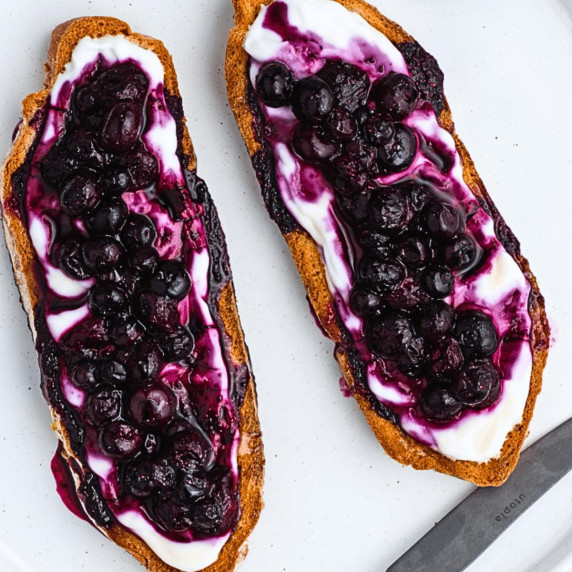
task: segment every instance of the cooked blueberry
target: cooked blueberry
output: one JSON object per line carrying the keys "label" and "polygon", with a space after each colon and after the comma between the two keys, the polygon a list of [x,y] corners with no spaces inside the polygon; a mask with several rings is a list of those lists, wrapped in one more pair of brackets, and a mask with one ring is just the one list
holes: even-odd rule
{"label": "cooked blueberry", "polygon": [[121,407],[121,395],[118,391],[108,388],[102,388],[88,395],[85,404],[85,413],[88,421],[93,425],[98,426],[106,422],[116,419],[119,415]]}
{"label": "cooked blueberry", "polygon": [[459,313],[457,320],[455,330],[455,337],[459,340],[464,355],[467,360],[471,360],[490,357],[494,354],[498,346],[498,340],[496,331],[493,322],[489,316],[482,312],[477,310],[470,310]]}
{"label": "cooked blueberry", "polygon": [[93,389],[98,382],[97,375],[97,368],[94,362],[88,361],[82,361],[71,367],[69,371],[69,379],[75,386],[84,389]]}
{"label": "cooked blueberry", "polygon": [[287,66],[279,62],[270,62],[262,66],[256,77],[256,90],[259,97],[267,106],[275,108],[284,106],[289,102],[294,82],[293,75]]}
{"label": "cooked blueberry", "polygon": [[53,146],[43,158],[40,163],[40,172],[43,179],[56,190],[60,190],[72,171],[74,166],[68,155],[67,151],[59,146]]}
{"label": "cooked blueberry", "polygon": [[367,288],[362,286],[356,286],[352,291],[350,298],[350,305],[352,309],[358,316],[365,317],[374,313],[382,307],[382,299],[379,295]]}
{"label": "cooked blueberry", "polygon": [[158,343],[164,355],[166,360],[172,362],[186,360],[191,356],[195,346],[195,342],[193,336],[188,330],[181,328],[176,332],[158,337]]}
{"label": "cooked blueberry", "polygon": [[378,257],[374,255],[366,255],[361,260],[359,266],[359,274],[365,283],[369,284],[376,290],[382,293],[387,293],[397,288],[404,279],[406,274],[404,268],[400,262],[396,261],[389,261]]}
{"label": "cooked blueberry", "polygon": [[189,274],[185,268],[183,263],[177,260],[160,260],[154,275],[150,280],[149,285],[149,290],[154,293],[160,296],[166,296],[175,300],[180,300],[186,296],[190,289],[191,285],[191,279]]}
{"label": "cooked blueberry", "polygon": [[212,452],[212,447],[211,443],[206,441],[204,437],[196,430],[186,430],[174,436],[168,453],[171,463],[176,467],[183,470],[187,470],[192,467],[196,467],[197,464],[204,465],[210,457]]}
{"label": "cooked blueberry", "polygon": [[412,277],[407,277],[400,285],[384,298],[387,305],[393,308],[409,311],[413,310],[428,303],[429,299],[426,293],[421,288],[416,280]]}
{"label": "cooked blueberry", "polygon": [[115,282],[131,297],[135,294],[140,285],[141,277],[136,272],[124,267],[120,267],[115,269],[107,275],[104,274],[105,278]]}
{"label": "cooked blueberry", "polygon": [[225,531],[221,524],[223,513],[222,509],[215,499],[209,498],[204,498],[199,500],[194,504],[192,514],[192,529],[200,536],[211,536]]}
{"label": "cooked blueberry", "polygon": [[442,202],[432,201],[423,212],[423,221],[427,230],[432,234],[439,238],[451,238],[463,228],[464,224],[464,218],[459,209],[448,203]]}
{"label": "cooked blueberry", "polygon": [[112,67],[104,71],[95,77],[92,86],[99,97],[103,96],[112,100],[130,100],[138,102],[142,101],[146,95],[149,82],[147,76],[138,66],[131,62],[116,64]]}
{"label": "cooked blueberry", "polygon": [[416,331],[421,335],[430,340],[435,340],[450,333],[455,324],[455,310],[448,304],[441,300],[437,300],[431,302],[428,306],[417,313],[415,322],[416,326]]}
{"label": "cooked blueberry", "polygon": [[496,390],[499,383],[499,375],[494,365],[487,359],[482,361],[475,361],[467,363],[452,387],[453,395],[462,403],[470,407],[478,407],[487,399],[492,389]]}
{"label": "cooked blueberry", "polygon": [[412,235],[398,242],[396,253],[399,259],[407,266],[413,268],[423,267],[429,261],[431,254],[427,242],[422,236]]}
{"label": "cooked blueberry", "polygon": [[447,388],[439,386],[431,386],[422,393],[420,400],[420,406],[424,415],[431,420],[436,421],[448,421],[457,417],[463,408],[462,404],[455,398]]}
{"label": "cooked blueberry", "polygon": [[392,121],[382,115],[376,114],[368,117],[365,122],[363,128],[364,136],[367,142],[374,146],[379,147],[391,141],[395,134],[395,127]]}
{"label": "cooked blueberry", "polygon": [[141,337],[143,333],[143,329],[140,323],[133,318],[129,317],[124,319],[120,319],[111,326],[109,333],[111,339],[117,346],[130,346],[138,341]]}
{"label": "cooked blueberry", "polygon": [[173,489],[176,483],[176,471],[169,463],[167,459],[163,458],[152,463],[151,468],[151,478],[159,490],[166,490]]}
{"label": "cooked blueberry", "polygon": [[106,157],[102,150],[97,145],[91,132],[83,130],[79,130],[69,135],[65,140],[65,147],[70,158],[80,164],[81,166],[93,169],[101,169],[108,162]]}
{"label": "cooked blueberry", "polygon": [[456,339],[449,337],[445,337],[438,340],[430,355],[429,362],[427,369],[429,375],[432,379],[443,380],[449,380],[459,371],[463,364],[464,360],[460,345]]}
{"label": "cooked blueberry", "polygon": [[114,359],[101,362],[99,369],[99,375],[102,381],[111,385],[116,385],[120,386],[124,384],[127,378],[127,372],[124,364]]}
{"label": "cooked blueberry", "polygon": [[116,420],[104,426],[99,435],[99,441],[102,451],[110,457],[120,459],[126,459],[134,457],[141,449],[143,444],[143,440],[139,431],[131,425],[120,420]]}
{"label": "cooked blueberry", "polygon": [[396,360],[398,365],[399,370],[409,376],[416,376],[419,374],[420,370],[427,358],[427,350],[425,340],[420,336],[411,336],[403,345],[400,354]]}
{"label": "cooked blueberry", "polygon": [[66,350],[72,352],[76,358],[83,356],[90,359],[97,359],[98,355],[95,350],[106,346],[109,342],[107,328],[105,321],[101,318],[96,318],[91,316],[80,322],[64,334],[60,341],[60,345]]}
{"label": "cooked blueberry", "polygon": [[90,308],[94,315],[108,317],[113,316],[123,311],[126,307],[128,303],[128,298],[126,293],[122,289],[112,282],[97,282],[90,290],[88,296],[88,300]]}
{"label": "cooked blueberry", "polygon": [[148,150],[143,143],[137,143],[126,157],[126,166],[134,188],[139,189],[145,189],[155,183],[159,174],[159,165],[156,156]]}
{"label": "cooked blueberry", "polygon": [[143,428],[157,428],[166,424],[172,416],[174,411],[174,405],[172,393],[167,389],[156,385],[136,391],[131,397],[129,403],[129,411],[131,418],[136,426]]}
{"label": "cooked blueberry", "polygon": [[462,234],[452,239],[444,248],[443,252],[445,261],[451,268],[459,270],[465,270],[475,265],[479,256],[479,248],[473,238],[465,234]]}
{"label": "cooked blueberry", "polygon": [[115,239],[108,237],[102,237],[86,241],[83,245],[82,252],[83,263],[88,271],[92,273],[102,273],[109,272],[119,265],[123,257],[124,252],[122,247]]}
{"label": "cooked blueberry", "polygon": [[302,124],[299,124],[294,131],[292,138],[292,145],[297,155],[304,160],[310,163],[318,164],[332,157],[338,150],[338,146],[326,137],[320,130],[315,127]]}
{"label": "cooked blueberry", "polygon": [[133,383],[138,386],[147,386],[153,383],[157,378],[161,369],[162,364],[161,353],[156,344],[150,340],[144,340],[132,352],[127,362],[128,375]]}
{"label": "cooked blueberry", "polygon": [[369,194],[366,189],[363,191],[349,195],[344,195],[338,192],[335,196],[336,203],[343,218],[344,218],[354,225],[360,225],[368,221],[368,208]]}
{"label": "cooked blueberry", "polygon": [[378,252],[382,252],[390,256],[391,250],[391,236],[373,229],[365,228],[356,236],[363,248],[367,250],[373,250]]}
{"label": "cooked blueberry", "polygon": [[107,170],[99,177],[99,186],[104,193],[111,194],[120,194],[129,190],[132,185],[132,181],[128,171],[124,168],[121,167]]}
{"label": "cooked blueberry", "polygon": [[100,200],[101,194],[94,182],[90,179],[81,175],[77,175],[71,179],[64,187],[60,196],[60,203],[63,211],[73,218],[76,218],[86,214],[96,207]]}
{"label": "cooked blueberry", "polygon": [[86,268],[83,259],[83,244],[79,241],[74,239],[70,239],[60,244],[58,251],[58,264],[62,271],[68,276],[75,279],[82,280],[88,278],[90,274]]}
{"label": "cooked blueberry", "polygon": [[394,311],[387,311],[377,316],[372,317],[366,324],[366,338],[369,348],[380,357],[393,360],[399,358],[402,353],[403,349],[411,340],[413,336],[413,332],[410,322],[404,314]]}
{"label": "cooked blueberry", "polygon": [[366,99],[370,84],[368,75],[358,67],[340,60],[328,60],[322,68],[318,71],[316,75],[327,83],[331,87],[336,98],[339,103],[351,111],[353,111]]}
{"label": "cooked blueberry", "polygon": [[385,187],[377,190],[372,193],[368,206],[369,218],[374,228],[388,234],[397,233],[404,230],[411,218],[411,214],[407,198],[404,193],[391,187]]}
{"label": "cooked blueberry", "polygon": [[396,124],[394,137],[381,145],[377,149],[377,155],[380,162],[380,166],[384,171],[391,172],[401,172],[408,168],[412,163],[416,155],[418,143],[415,134],[406,126],[402,124]]}
{"label": "cooked blueberry", "polygon": [[358,126],[362,127],[367,121],[375,112],[372,106],[366,105],[362,105],[353,111],[353,115],[357,122]]}
{"label": "cooked blueberry", "polygon": [[427,185],[413,181],[409,181],[399,185],[399,188],[408,195],[410,205],[415,212],[419,212],[428,204],[432,197],[432,193]]}
{"label": "cooked blueberry", "polygon": [[105,150],[115,153],[124,153],[131,149],[139,137],[142,126],[142,112],[139,106],[131,102],[122,102],[115,105],[109,112],[104,122],[100,137],[101,145]]}
{"label": "cooked blueberry", "polygon": [[125,222],[128,214],[128,208],[124,201],[120,198],[112,198],[99,204],[85,219],[86,226],[90,233],[95,234],[102,234],[113,235],[118,233]]}
{"label": "cooked blueberry", "polygon": [[123,477],[126,488],[129,493],[138,498],[147,498],[153,493],[156,488],[156,486],[151,477],[150,469],[151,465],[149,459],[133,465],[129,465],[125,468],[124,477]]}
{"label": "cooked blueberry", "polygon": [[334,107],[324,121],[324,127],[327,134],[332,140],[340,143],[348,141],[354,138],[357,132],[357,123],[348,110],[342,107]]}
{"label": "cooked blueberry", "polygon": [[421,283],[423,287],[432,297],[439,298],[445,298],[453,291],[454,285],[454,276],[448,267],[442,266],[434,266],[426,269],[421,276]]}
{"label": "cooked blueberry", "polygon": [[180,327],[180,320],[176,301],[158,295],[151,292],[144,292],[136,301],[136,308],[139,318],[146,324],[154,327],[163,332],[170,333]]}
{"label": "cooked blueberry", "polygon": [[186,530],[190,528],[192,524],[191,514],[189,506],[182,503],[179,499],[171,498],[156,497],[153,512],[155,518],[159,525],[169,532],[177,532]]}
{"label": "cooked blueberry", "polygon": [[318,77],[314,76],[309,76],[296,83],[292,92],[292,109],[296,117],[303,122],[312,123],[318,123],[322,121],[332,109],[334,100],[333,92],[328,84]]}
{"label": "cooked blueberry", "polygon": [[415,83],[410,77],[399,73],[391,73],[384,77],[374,82],[370,91],[369,98],[374,101],[378,109],[389,116],[393,120],[397,121],[405,118],[414,110],[417,104],[419,96],[419,92]]}
{"label": "cooked blueberry", "polygon": [[157,268],[159,260],[159,256],[156,250],[150,246],[145,246],[133,252],[130,257],[130,265],[133,270],[139,274],[147,276],[153,274]]}
{"label": "cooked blueberry", "polygon": [[157,236],[157,232],[153,223],[149,217],[139,214],[130,214],[122,229],[120,237],[123,244],[128,250],[135,250],[144,246],[149,246],[153,244]]}
{"label": "cooked blueberry", "polygon": [[367,183],[377,175],[376,153],[374,149],[363,144],[359,139],[355,139],[346,144],[341,154],[333,158],[328,173],[329,178],[335,190],[344,195],[350,195],[364,189]]}
{"label": "cooked blueberry", "polygon": [[182,488],[185,494],[188,498],[193,500],[204,496],[208,493],[211,483],[203,469],[199,466],[192,470],[184,473],[182,480]]}

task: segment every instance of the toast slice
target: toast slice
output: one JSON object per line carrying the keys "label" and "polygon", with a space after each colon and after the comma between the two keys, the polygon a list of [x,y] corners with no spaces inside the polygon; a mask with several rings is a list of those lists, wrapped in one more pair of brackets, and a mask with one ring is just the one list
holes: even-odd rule
{"label": "toast slice", "polygon": [[125,22],[107,17],[88,17],[68,21],[54,29],[48,54],[44,88],[23,100],[23,116],[2,171],[2,209],[4,229],[16,280],[38,351],[42,387],[60,444],[52,465],[59,491],[68,508],[126,550],[151,571],[233,570],[246,554],[246,541],[258,519],[262,504],[264,457],[257,411],[256,390],[238,314],[224,235],[205,183],[196,175],[196,158],[186,125],[172,57],[159,40],[133,33]]}
{"label": "toast slice", "polygon": [[392,458],[418,469],[432,469],[484,486],[502,484],[516,465],[539,391],[549,344],[549,329],[541,293],[518,242],[495,207],[455,129],[443,88],[443,74],[436,61],[410,35],[363,0],[234,0],[235,22],[227,44],[226,75],[228,98],[253,163],[267,209],[282,232],[298,268],[319,323],[335,344],[335,355],[350,390],[383,448]]}

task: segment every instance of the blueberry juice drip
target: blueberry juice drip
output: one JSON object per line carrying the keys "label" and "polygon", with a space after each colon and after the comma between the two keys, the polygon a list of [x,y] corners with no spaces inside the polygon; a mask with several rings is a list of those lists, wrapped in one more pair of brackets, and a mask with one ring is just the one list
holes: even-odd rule
{"label": "blueberry juice drip", "polygon": [[[163,84],[151,85],[150,78],[134,60],[111,63],[102,57],[83,69],[80,77],[61,86],[56,100],[44,109],[43,123],[25,165],[15,179],[15,192],[37,256],[36,278],[43,291],[36,333],[47,400],[65,419],[74,452],[93,472],[88,472],[79,494],[90,517],[104,527],[127,512],[135,511],[167,539],[182,542],[224,536],[236,525],[239,513],[236,455],[238,435],[237,407],[243,399],[246,373],[232,364],[221,344],[222,325],[215,300],[230,279],[223,234],[204,183],[188,169],[181,145],[181,100],[165,91]],[[74,513],[81,512],[71,492],[59,451],[53,466],[60,493]],[[173,137],[178,120],[176,164],[164,150],[161,129],[171,122]]]}
{"label": "blueberry juice drip", "polygon": [[494,409],[525,347],[529,346],[528,285],[494,283],[508,256],[497,238],[489,212],[464,183],[461,162],[450,135],[436,122],[436,113],[443,108],[442,75],[434,59],[415,44],[398,46],[411,65],[411,72],[401,57],[392,57],[359,39],[352,39],[343,53],[324,39],[300,30],[288,20],[288,3],[274,1],[261,16],[260,35],[270,30],[284,39],[269,61],[250,60],[249,77],[258,105],[252,106],[256,131],[270,149],[266,162],[275,164],[276,188],[289,214],[315,239],[321,249],[328,283],[342,330],[346,333],[348,354],[367,371],[367,393],[388,408],[381,413],[390,419],[396,415],[406,430],[425,443],[435,446],[430,430],[447,428],[471,416]]}

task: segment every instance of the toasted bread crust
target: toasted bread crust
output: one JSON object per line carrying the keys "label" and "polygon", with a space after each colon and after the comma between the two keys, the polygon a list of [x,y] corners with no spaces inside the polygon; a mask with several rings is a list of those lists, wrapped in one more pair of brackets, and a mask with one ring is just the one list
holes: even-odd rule
{"label": "toasted bread crust", "polygon": [[[34,124],[35,115],[45,105],[56,79],[70,60],[72,52],[79,40],[87,36],[124,35],[132,42],[155,53],[165,68],[165,85],[170,93],[179,96],[177,79],[171,56],[160,41],[143,35],[132,33],[126,22],[106,17],[87,17],[71,20],[60,25],[53,31],[47,59],[44,89],[30,95],[23,101],[22,120],[10,153],[2,167],[2,213],[7,245],[12,259],[15,278],[34,338],[37,336],[34,313],[42,294],[33,272],[34,252],[27,230],[19,215],[12,192],[12,176],[24,162],[37,134]],[[219,572],[233,570],[246,554],[246,540],[258,520],[262,506],[262,491],[264,471],[264,454],[258,417],[256,391],[253,378],[250,374],[243,402],[239,411],[239,427],[241,439],[238,456],[241,517],[235,529],[221,551],[218,560],[204,571]],[[248,353],[238,315],[232,281],[223,287],[218,303],[218,308],[228,342],[228,350],[233,361],[250,369]],[[116,522],[108,528],[92,523],[104,534],[128,551],[152,572],[176,572],[176,569],[166,564],[138,537]],[[78,490],[87,469],[73,452],[68,432],[63,419],[54,408],[50,407],[53,421],[52,426],[63,444],[62,458],[67,461]],[[196,157],[184,119],[182,150],[188,158],[187,169],[196,169]],[[70,464],[72,457],[76,462]]]}
{"label": "toasted bread crust", "polygon": [[[531,340],[533,363],[529,393],[521,422],[513,428],[505,440],[500,456],[485,463],[455,461],[416,441],[391,422],[381,417],[374,411],[370,402],[359,390],[342,337],[342,332],[334,309],[333,298],[327,286],[324,266],[317,245],[302,228],[284,234],[318,319],[328,335],[336,344],[335,356],[350,389],[381,445],[389,455],[398,461],[418,469],[431,469],[469,481],[481,486],[498,486],[505,481],[516,466],[532,415],[536,398],[541,389],[542,373],[547,357],[550,332],[544,308],[544,301],[527,260],[518,253],[511,254],[532,286],[529,310],[532,319]],[[251,158],[263,148],[256,135],[253,123],[254,118],[248,103],[247,55],[242,46],[249,28],[258,14],[261,6],[270,4],[272,0],[233,0],[235,11],[235,25],[229,36],[226,55],[226,75],[228,98]],[[496,225],[504,222],[486,190],[465,147],[455,132],[450,108],[446,100],[437,122],[453,136],[462,161],[464,180],[476,197],[486,203]],[[362,0],[335,0],[348,9],[359,14],[371,25],[386,35],[393,44],[415,41],[400,26],[385,17],[377,10]]]}

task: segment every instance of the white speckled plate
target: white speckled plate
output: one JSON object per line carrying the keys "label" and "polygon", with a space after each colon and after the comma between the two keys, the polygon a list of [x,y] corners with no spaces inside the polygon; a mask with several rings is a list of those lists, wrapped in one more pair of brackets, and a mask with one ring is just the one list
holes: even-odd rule
{"label": "white speckled plate", "polygon": [[[382,571],[472,489],[471,485],[446,476],[404,468],[384,454],[353,401],[340,394],[332,344],[322,337],[309,313],[302,286],[280,234],[263,209],[260,192],[226,100],[223,75],[225,39],[232,23],[231,0],[131,0],[63,0],[51,3],[40,0],[21,0],[2,4],[0,76],[0,148],[7,151],[23,97],[41,86],[50,31],[60,22],[82,15],[111,15],[127,20],[134,30],[161,38],[173,55],[201,174],[206,180],[219,210],[228,241],[240,311],[256,375],[267,459],[266,507],[252,538],[243,571]],[[571,253],[572,249],[572,198],[570,138],[572,131],[572,0],[481,0],[473,3],[454,0],[372,0],[388,16],[396,20],[440,61],[457,129],[469,149],[496,204],[519,239],[545,295],[555,338],[531,429],[532,441],[572,415],[572,382],[569,363],[572,345]],[[135,560],[67,511],[57,496],[49,465],[56,443],[41,392],[35,354],[5,248],[0,248],[0,382],[0,571],[141,571]],[[470,568],[470,572],[565,572],[572,569],[572,476],[566,477],[524,515]]]}

